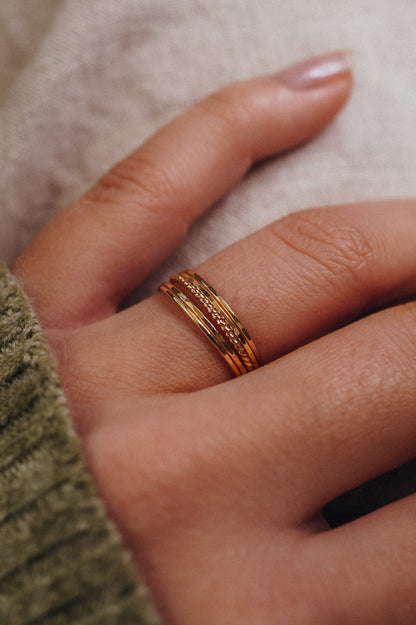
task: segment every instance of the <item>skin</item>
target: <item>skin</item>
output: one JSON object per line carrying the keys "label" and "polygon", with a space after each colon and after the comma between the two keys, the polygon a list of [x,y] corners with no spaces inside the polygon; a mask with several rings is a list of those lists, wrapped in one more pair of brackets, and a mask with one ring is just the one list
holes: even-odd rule
{"label": "skin", "polygon": [[197,268],[244,320],[267,366],[235,380],[217,353],[173,302],[161,293],[116,315],[118,303],[176,247],[193,221],[241,179],[254,162],[300,144],[325,127],[342,107],[351,90],[351,75],[346,72],[318,88],[292,91],[270,76],[230,85],[183,114],[103,177],[93,189],[49,223],[15,263],[14,271],[30,296],[54,351],[75,424],[98,489],[146,579],[165,622],[174,625],[225,623],[229,625],[412,625],[416,618],[416,568],[414,561],[416,498],[406,498],[332,531],[319,517],[323,505],[338,495],[413,458],[416,445],[414,410],[416,399],[416,307],[410,299],[416,288],[415,260],[416,203],[413,199],[321,208],[290,215],[225,250]]}

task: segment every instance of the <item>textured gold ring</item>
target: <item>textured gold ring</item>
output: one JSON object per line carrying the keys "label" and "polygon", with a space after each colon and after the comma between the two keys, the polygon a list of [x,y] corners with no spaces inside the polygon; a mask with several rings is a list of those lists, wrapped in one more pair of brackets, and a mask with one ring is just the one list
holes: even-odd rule
{"label": "textured gold ring", "polygon": [[199,275],[191,270],[187,270],[170,278],[170,282],[166,282],[160,286],[160,290],[169,296],[182,309],[213,344],[230,367],[236,376],[249,372],[261,366],[260,356],[254,343],[246,329],[230,307],[220,295]]}

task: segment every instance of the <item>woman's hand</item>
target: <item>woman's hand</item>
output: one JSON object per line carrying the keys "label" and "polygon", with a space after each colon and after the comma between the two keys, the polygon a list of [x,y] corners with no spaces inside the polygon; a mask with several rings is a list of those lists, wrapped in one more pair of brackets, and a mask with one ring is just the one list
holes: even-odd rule
{"label": "woman's hand", "polygon": [[416,618],[416,569],[412,547],[415,541],[415,498],[405,499],[333,531],[320,520],[321,507],[341,493],[414,457],[416,446],[414,408],[416,401],[416,314],[413,302],[367,314],[410,296],[416,288],[416,201],[383,202],[317,209],[289,216],[223,251],[197,270],[230,303],[249,330],[267,366],[235,380],[210,344],[175,304],[161,293],[116,315],[118,303],[159,265],[181,240],[193,220],[236,183],[255,161],[300,144],[326,125],[341,108],[351,89],[351,77],[343,54],[276,75],[235,84],[209,97],[166,127],[103,178],[89,193],[51,222],[17,261],[15,271],[29,293],[58,359],[60,373],[95,482],[145,574],[166,622],[176,625],[249,624],[276,625],[413,625]]}

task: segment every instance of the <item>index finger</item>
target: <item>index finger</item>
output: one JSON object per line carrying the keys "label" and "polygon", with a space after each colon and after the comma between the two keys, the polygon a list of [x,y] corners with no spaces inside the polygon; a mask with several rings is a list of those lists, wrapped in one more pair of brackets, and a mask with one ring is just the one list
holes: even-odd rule
{"label": "index finger", "polygon": [[112,314],[120,300],[154,270],[182,239],[191,223],[237,182],[256,161],[305,141],[328,124],[347,99],[351,86],[351,76],[347,54],[338,52],[296,65],[275,76],[267,76],[233,84],[210,96],[169,124],[102,178],[90,192],[55,218],[40,234],[17,261],[15,271],[24,284],[44,325],[55,328],[81,325]]}

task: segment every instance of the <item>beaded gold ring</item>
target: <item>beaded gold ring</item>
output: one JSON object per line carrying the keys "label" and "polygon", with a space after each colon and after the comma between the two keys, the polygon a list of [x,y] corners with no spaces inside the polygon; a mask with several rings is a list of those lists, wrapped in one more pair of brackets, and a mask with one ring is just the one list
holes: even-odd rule
{"label": "beaded gold ring", "polygon": [[227,303],[200,275],[189,269],[170,278],[170,282],[166,282],[158,288],[171,298],[190,318],[213,344],[230,367],[236,376],[245,374],[261,366],[261,360],[257,349],[247,330]]}

